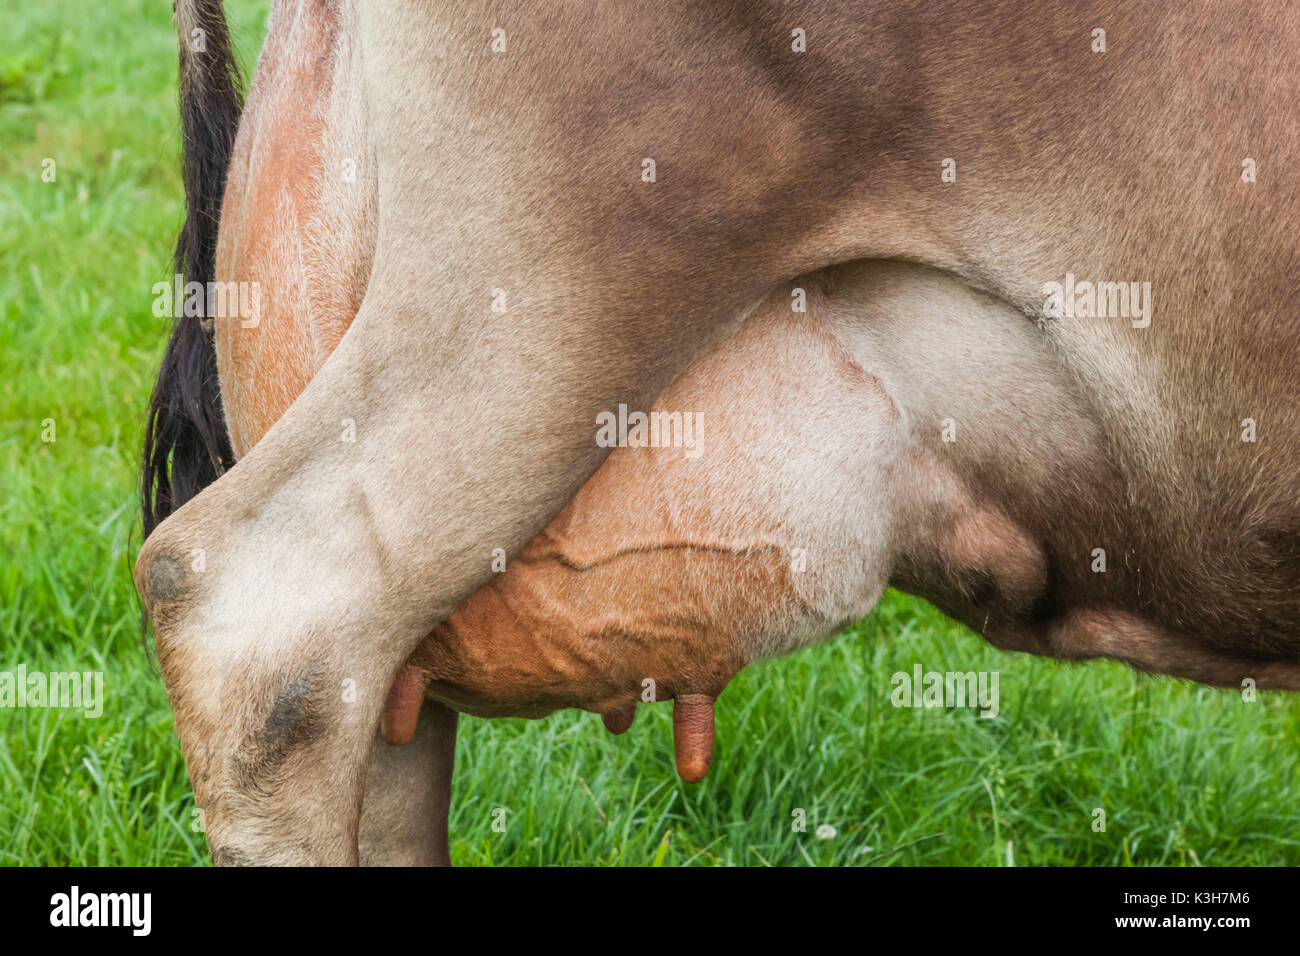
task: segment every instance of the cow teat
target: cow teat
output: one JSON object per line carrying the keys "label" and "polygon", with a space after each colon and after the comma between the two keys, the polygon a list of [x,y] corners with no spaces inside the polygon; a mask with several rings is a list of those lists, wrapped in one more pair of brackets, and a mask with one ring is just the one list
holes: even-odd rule
{"label": "cow teat", "polygon": [[712,761],[714,740],[714,710],[715,698],[706,694],[687,693],[677,695],[674,700],[673,729],[675,761],[678,773],[684,781],[692,783],[699,782],[705,777]]}
{"label": "cow teat", "polygon": [[609,710],[602,713],[602,721],[605,727],[611,734],[620,735],[627,731],[631,726],[635,718],[637,706],[633,703],[623,708]]}
{"label": "cow teat", "polygon": [[381,717],[381,732],[386,742],[393,746],[406,745],[414,736],[428,681],[421,668],[407,662],[401,668],[389,692]]}

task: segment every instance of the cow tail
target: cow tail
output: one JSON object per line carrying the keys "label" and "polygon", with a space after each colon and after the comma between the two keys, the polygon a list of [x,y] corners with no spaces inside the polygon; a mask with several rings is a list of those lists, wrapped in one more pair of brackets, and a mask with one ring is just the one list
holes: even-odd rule
{"label": "cow tail", "polygon": [[[175,0],[174,9],[179,41],[179,96],[182,131],[183,179],[186,209],[184,223],[175,248],[174,267],[185,283],[214,281],[217,234],[227,173],[242,106],[242,84],[220,0]],[[147,412],[141,475],[143,532],[146,538],[163,519],[217,478],[234,459],[221,405],[212,324],[197,317],[182,317],[173,326]]]}

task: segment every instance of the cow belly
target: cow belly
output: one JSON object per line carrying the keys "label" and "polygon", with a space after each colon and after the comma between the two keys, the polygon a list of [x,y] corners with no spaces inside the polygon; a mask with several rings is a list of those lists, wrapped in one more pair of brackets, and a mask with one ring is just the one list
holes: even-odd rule
{"label": "cow belly", "polygon": [[[907,476],[893,498],[901,529],[890,583],[929,600],[1000,647],[1064,658],[1114,657],[1143,670],[1235,687],[1248,677],[1261,687],[1300,687],[1296,654],[1242,653],[1188,614],[1171,619],[1165,603],[1152,601],[1154,579],[1191,607],[1216,608],[1233,602],[1241,581],[1206,586],[1206,558],[1194,545],[1165,549],[1172,528],[1153,524],[1152,516],[1170,513],[1170,503],[1136,496],[1134,476],[1116,463],[1143,453],[1104,430],[1096,413],[1098,403],[1064,353],[1034,321],[938,272],[912,266],[866,263],[829,274],[826,306],[831,326],[858,362],[879,376],[907,417]],[[1178,451],[1152,445],[1145,451],[1174,469],[1188,467]]]}

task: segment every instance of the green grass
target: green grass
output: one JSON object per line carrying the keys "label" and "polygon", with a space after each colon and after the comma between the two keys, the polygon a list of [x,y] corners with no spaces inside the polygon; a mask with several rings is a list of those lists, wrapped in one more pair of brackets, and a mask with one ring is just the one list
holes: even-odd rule
{"label": "green grass", "polygon": [[[921,603],[891,593],[871,617],[828,644],[789,659],[756,665],[734,681],[719,704],[718,755],[705,783],[685,786],[673,774],[669,706],[643,707],[631,732],[612,739],[592,714],[560,714],[543,722],[463,720],[451,822],[456,864],[1076,864],[1299,864],[1300,698],[1266,694],[1252,704],[1235,694],[1139,677],[1117,665],[1070,666],[998,653]],[[128,563],[139,542],[135,471],[145,403],[166,334],[150,311],[152,283],[170,275],[169,252],[180,218],[174,43],[166,1],[116,0],[112,4],[5,1],[0,35],[0,670],[103,670],[107,701],[99,720],[56,710],[0,709],[0,861],[12,864],[195,864],[207,861],[203,837],[191,830],[192,799],[161,682],[142,650]],[[1001,676],[1001,715],[985,721],[970,711],[894,709],[889,676],[917,663],[932,671],[997,670]],[[228,3],[248,63],[255,54],[265,16],[264,2]],[[55,183],[40,179],[46,157],[58,164]],[[41,442],[44,419],[54,419],[57,441]],[[1093,809],[1106,810],[1106,832],[1093,832]],[[491,828],[495,809],[506,809],[504,834]],[[804,810],[805,832],[791,829],[796,809]],[[823,823],[837,830],[830,840],[815,835]]]}

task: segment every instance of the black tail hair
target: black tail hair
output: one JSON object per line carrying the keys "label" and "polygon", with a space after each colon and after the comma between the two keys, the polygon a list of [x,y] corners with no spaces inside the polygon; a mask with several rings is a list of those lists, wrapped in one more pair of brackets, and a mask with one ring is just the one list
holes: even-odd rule
{"label": "black tail hair", "polygon": [[[175,250],[175,270],[188,282],[206,283],[214,280],[217,236],[227,173],[243,102],[242,81],[230,42],[227,23],[220,0],[174,0],[180,43],[179,84],[186,216]],[[182,317],[174,325],[147,411],[142,467],[142,513],[145,538],[166,517],[218,477],[234,458],[221,406],[212,324],[198,317]]]}

